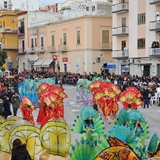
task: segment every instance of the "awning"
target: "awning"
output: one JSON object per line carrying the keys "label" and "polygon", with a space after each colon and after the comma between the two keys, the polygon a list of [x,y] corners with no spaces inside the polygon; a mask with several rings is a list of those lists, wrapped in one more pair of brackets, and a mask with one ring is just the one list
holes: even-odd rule
{"label": "awning", "polygon": [[41,67],[42,63],[47,59],[40,59],[38,61],[37,59],[37,63],[36,61],[34,65],[36,67]]}
{"label": "awning", "polygon": [[46,60],[41,64],[41,67],[49,67],[50,65],[53,61],[53,59],[49,58],[48,59],[44,59]]}
{"label": "awning", "polygon": [[147,65],[145,66],[149,65],[148,66],[153,64],[151,63],[145,63],[141,62],[143,63],[137,63],[133,65],[145,65],[143,66]]}

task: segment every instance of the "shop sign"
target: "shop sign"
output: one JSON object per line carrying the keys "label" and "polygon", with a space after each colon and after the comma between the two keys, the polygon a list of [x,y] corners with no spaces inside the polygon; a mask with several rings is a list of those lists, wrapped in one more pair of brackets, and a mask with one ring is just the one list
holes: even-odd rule
{"label": "shop sign", "polygon": [[13,65],[13,63],[12,62],[8,62],[8,64],[7,64],[9,67]]}
{"label": "shop sign", "polygon": [[68,62],[68,57],[63,57],[62,60],[62,62]]}

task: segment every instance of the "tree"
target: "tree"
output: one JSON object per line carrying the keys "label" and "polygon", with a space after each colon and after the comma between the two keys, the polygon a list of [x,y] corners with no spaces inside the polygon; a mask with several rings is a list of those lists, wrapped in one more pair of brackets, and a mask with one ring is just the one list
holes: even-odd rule
{"label": "tree", "polygon": [[5,51],[0,48],[0,68],[3,68],[1,67],[5,64],[7,57],[7,52]]}

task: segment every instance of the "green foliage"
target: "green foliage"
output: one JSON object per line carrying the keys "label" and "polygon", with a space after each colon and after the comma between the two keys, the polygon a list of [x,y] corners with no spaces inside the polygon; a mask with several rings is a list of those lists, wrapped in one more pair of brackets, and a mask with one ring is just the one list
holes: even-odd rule
{"label": "green foliage", "polygon": [[5,64],[7,57],[7,52],[3,50],[0,48],[0,68]]}

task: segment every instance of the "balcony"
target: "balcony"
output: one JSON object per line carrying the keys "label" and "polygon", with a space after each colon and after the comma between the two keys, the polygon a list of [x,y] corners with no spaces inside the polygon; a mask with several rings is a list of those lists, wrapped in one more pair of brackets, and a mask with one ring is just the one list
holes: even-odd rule
{"label": "balcony", "polygon": [[18,50],[18,54],[22,55],[21,54],[23,55],[24,54],[26,53],[26,50],[23,48],[19,48]]}
{"label": "balcony", "polygon": [[160,4],[160,0],[149,0],[150,5],[154,4],[158,4],[159,5]]}
{"label": "balcony", "polygon": [[68,45],[64,44],[65,45],[60,45],[58,46],[58,50],[64,52],[68,51]]}
{"label": "balcony", "polygon": [[129,50],[115,50],[113,51],[112,52],[112,58],[115,59],[119,59],[120,60],[121,59],[122,60],[130,58],[129,57]]}
{"label": "balcony", "polygon": [[100,43],[100,50],[112,50],[112,43]]}
{"label": "balcony", "polygon": [[45,51],[44,46],[39,46],[41,47],[35,47],[35,51],[40,53],[44,53]]}
{"label": "balcony", "polygon": [[112,36],[128,36],[129,32],[129,27],[127,26],[123,27],[118,27],[112,28]]}
{"label": "balcony", "polygon": [[129,3],[127,2],[122,3],[114,4],[112,7],[112,13],[117,13],[128,12],[129,10]]}
{"label": "balcony", "polygon": [[0,28],[0,33],[18,33],[18,32],[17,28],[11,27],[2,27],[4,28]]}
{"label": "balcony", "polygon": [[20,36],[24,36],[25,35],[24,31],[24,27],[18,27],[18,35]]}
{"label": "balcony", "polygon": [[35,53],[35,49],[36,48],[32,47],[27,49],[27,53]]}
{"label": "balcony", "polygon": [[160,48],[150,48],[149,51],[149,56],[152,57],[160,57]]}
{"label": "balcony", "polygon": [[3,44],[2,47],[3,50],[18,50],[18,44]]}
{"label": "balcony", "polygon": [[56,50],[55,46],[48,46],[48,52],[52,53],[56,52]]}
{"label": "balcony", "polygon": [[149,24],[149,30],[152,31],[160,31],[160,21],[151,21]]}

